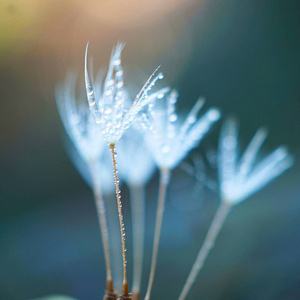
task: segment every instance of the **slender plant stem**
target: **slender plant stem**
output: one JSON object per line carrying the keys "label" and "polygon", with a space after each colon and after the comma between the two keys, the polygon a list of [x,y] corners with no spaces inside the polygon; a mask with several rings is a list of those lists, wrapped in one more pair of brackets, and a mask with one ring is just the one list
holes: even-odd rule
{"label": "slender plant stem", "polygon": [[151,267],[149,279],[145,300],[149,300],[150,298],[153,283],[155,272],[159,245],[161,230],[163,218],[165,203],[166,193],[170,178],[170,170],[168,169],[161,169],[160,172],[160,183],[159,190],[158,203],[156,217],[155,230],[152,257]]}
{"label": "slender plant stem", "polygon": [[119,186],[119,180],[117,174],[117,164],[115,159],[116,155],[115,148],[115,144],[110,142],[109,146],[111,154],[112,160],[114,177],[116,190],[116,196],[117,200],[118,208],[119,219],[121,236],[122,246],[123,271],[123,272],[122,294],[120,299],[132,299],[129,295],[127,276],[127,263],[126,256],[125,235],[125,228],[123,216],[122,212],[121,193]]}
{"label": "slender plant stem", "polygon": [[115,192],[115,190],[113,195],[109,195],[109,201],[105,201],[107,212],[107,216],[112,216],[108,220],[109,233],[110,251],[111,259],[112,275],[114,286],[115,293],[119,293],[122,291],[123,271],[122,255],[120,255],[120,249],[122,249],[122,245],[120,237],[120,230],[118,214],[118,210]]}
{"label": "slender plant stem", "polygon": [[210,251],[213,247],[216,239],[219,233],[230,210],[231,205],[224,201],[221,201],[221,204],[220,204],[212,222],[202,246],[198,254],[197,258],[187,279],[184,286],[182,291],[179,297],[179,300],[183,300],[185,299],[202,267]]}
{"label": "slender plant stem", "polygon": [[132,219],[133,241],[133,254],[134,258],[133,265],[133,286],[132,290],[133,294],[133,300],[139,300],[140,296],[140,289],[142,273],[143,260],[144,242],[145,220],[145,194],[143,185],[129,185],[130,193],[130,202],[132,214]]}
{"label": "slender plant stem", "polygon": [[106,268],[106,273],[107,288],[108,292],[113,293],[114,291],[112,275],[109,248],[109,238],[107,222],[106,215],[106,211],[102,193],[99,175],[99,163],[94,161],[90,162],[90,167],[93,185],[93,189],[95,200],[97,211],[98,219],[100,227],[102,239]]}

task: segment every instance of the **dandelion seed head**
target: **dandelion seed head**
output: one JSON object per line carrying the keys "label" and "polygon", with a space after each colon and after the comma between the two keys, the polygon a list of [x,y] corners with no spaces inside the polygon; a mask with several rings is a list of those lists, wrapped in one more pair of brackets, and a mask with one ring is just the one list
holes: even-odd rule
{"label": "dandelion seed head", "polygon": [[258,153],[267,135],[266,129],[262,128],[257,131],[240,159],[238,159],[238,139],[237,126],[235,120],[229,119],[224,125],[220,139],[218,159],[219,167],[220,193],[223,200],[233,204],[239,203],[249,197],[262,188],[293,165],[293,160],[287,149],[282,146],[278,148],[259,162],[256,162]]}
{"label": "dandelion seed head", "polygon": [[[154,75],[156,70],[150,77],[129,108],[130,109],[125,109],[126,93],[124,86],[124,72],[121,63],[121,54],[124,44],[119,44],[113,49],[107,74],[99,93],[95,93],[90,80],[87,68],[87,58],[88,44],[86,48],[85,61],[85,77],[86,89],[89,106],[96,123],[99,127],[102,133],[104,139],[108,144],[118,142],[122,136],[135,120],[136,120],[138,112],[145,106],[152,102],[153,98],[149,97],[149,92],[156,82],[158,80],[163,78],[162,72],[155,76]],[[96,83],[101,86],[100,82]]]}
{"label": "dandelion seed head", "polygon": [[143,109],[141,118],[139,119],[142,126],[140,127],[144,129],[145,138],[148,146],[157,164],[161,168],[173,169],[182,161],[189,151],[197,146],[205,135],[210,129],[213,124],[219,119],[221,115],[218,109],[214,108],[209,109],[205,114],[198,118],[198,114],[204,103],[204,99],[200,98],[187,116],[183,122],[176,112],[176,104],[179,96],[177,91],[173,90],[171,92],[169,88],[162,93],[158,94],[160,100],[152,103],[152,105],[147,107],[145,111]]}
{"label": "dandelion seed head", "polygon": [[68,136],[83,159],[87,161],[97,159],[101,154],[104,148],[105,143],[101,137],[101,133],[95,123],[91,115],[86,101],[78,99],[80,97],[76,97],[76,74],[69,72],[64,83],[56,88],[56,100],[60,116]]}

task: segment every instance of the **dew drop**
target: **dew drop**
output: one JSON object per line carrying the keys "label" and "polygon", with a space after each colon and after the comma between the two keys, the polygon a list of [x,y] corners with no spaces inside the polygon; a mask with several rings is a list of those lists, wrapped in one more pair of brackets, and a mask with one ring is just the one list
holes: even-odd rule
{"label": "dew drop", "polygon": [[175,122],[177,119],[177,115],[176,114],[172,114],[171,116],[170,114],[169,121],[171,122]]}
{"label": "dew drop", "polygon": [[87,91],[88,96],[92,96],[94,92],[92,87],[90,86],[87,87],[88,91],[88,93]]}
{"label": "dew drop", "polygon": [[107,83],[108,86],[110,86],[114,85],[114,80],[112,79],[110,79]]}
{"label": "dew drop", "polygon": [[177,99],[174,97],[170,99],[169,102],[169,103],[174,105],[175,103],[176,105]]}
{"label": "dew drop", "polygon": [[104,111],[105,114],[107,115],[111,114],[112,110],[112,108],[111,107],[107,107]]}
{"label": "dew drop", "polygon": [[124,84],[123,81],[121,81],[117,83],[117,88],[122,88]]}
{"label": "dew drop", "polygon": [[120,59],[116,59],[115,61],[114,59],[114,65],[116,66],[120,65],[121,61]]}
{"label": "dew drop", "polygon": [[211,109],[208,113],[208,117],[211,121],[215,121],[219,119],[221,115],[219,111],[220,110],[215,109]]}
{"label": "dew drop", "polygon": [[191,116],[188,118],[188,122],[191,124],[195,123],[196,121],[196,117],[195,116]]}
{"label": "dew drop", "polygon": [[116,76],[119,77],[121,77],[123,75],[123,71],[121,70],[120,70],[116,72]]}

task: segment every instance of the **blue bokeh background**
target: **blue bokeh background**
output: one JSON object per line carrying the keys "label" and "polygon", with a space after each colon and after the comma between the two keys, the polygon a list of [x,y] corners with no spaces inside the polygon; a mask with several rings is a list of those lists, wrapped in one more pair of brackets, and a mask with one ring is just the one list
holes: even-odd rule
{"label": "blue bokeh background", "polygon": [[[188,111],[199,96],[206,96],[208,106],[218,106],[225,116],[232,114],[238,117],[240,126],[241,149],[245,146],[258,128],[263,125],[269,129],[270,134],[263,148],[263,153],[268,153],[278,145],[288,145],[295,159],[295,166],[281,177],[232,211],[197,281],[189,295],[189,299],[300,299],[299,229],[300,225],[299,179],[300,137],[299,63],[300,53],[299,30],[300,26],[299,1],[244,1],[232,0],[147,2],[131,0],[126,3],[88,0],[83,2],[67,0],[63,1],[29,1],[26,6],[20,1],[1,1],[0,60],[1,103],[0,154],[0,300],[23,300],[58,293],[84,300],[102,299],[105,283],[105,275],[103,254],[92,193],[71,164],[62,145],[62,127],[55,104],[54,86],[62,80],[69,69],[77,70],[83,79],[84,51],[86,42],[90,40],[90,54],[94,56],[95,68],[107,66],[111,49],[119,41],[126,41],[123,58],[128,80],[134,92],[158,64],[162,64],[166,84],[172,84],[181,94],[177,107],[183,112]],[[153,299],[176,299],[190,270],[218,204],[218,194],[204,188],[192,193],[197,183],[178,168],[174,173],[168,196],[156,277],[153,290]],[[158,177],[157,172],[147,187],[147,198],[145,271],[142,289],[146,288],[151,255]],[[130,268],[131,256],[130,211],[127,186],[123,186],[125,219],[128,230],[128,259]],[[190,157],[207,149],[216,149],[220,123]],[[113,196],[108,196],[106,201],[114,201]]]}

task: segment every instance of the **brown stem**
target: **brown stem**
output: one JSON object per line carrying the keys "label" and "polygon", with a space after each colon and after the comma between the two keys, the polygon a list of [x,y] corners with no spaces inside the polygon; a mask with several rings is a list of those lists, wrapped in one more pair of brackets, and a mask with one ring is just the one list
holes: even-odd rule
{"label": "brown stem", "polygon": [[151,267],[149,279],[148,286],[145,298],[145,300],[149,300],[150,298],[155,272],[157,260],[159,243],[160,239],[161,229],[162,225],[165,202],[167,187],[169,183],[170,174],[170,170],[166,169],[161,169],[160,172],[160,182],[157,211],[155,227],[154,242],[153,247]]}
{"label": "brown stem", "polygon": [[116,300],[118,299],[118,295],[113,291],[113,284],[112,280],[108,281],[107,282],[107,287],[108,287],[106,291],[105,290],[105,294],[103,300]]}
{"label": "brown stem", "polygon": [[132,292],[133,300],[140,300],[140,292],[138,291],[134,291]]}
{"label": "brown stem", "polygon": [[114,177],[116,190],[116,194],[118,209],[121,236],[122,246],[123,271],[122,296],[121,294],[120,299],[131,299],[131,297],[129,294],[128,284],[127,277],[127,262],[126,257],[125,236],[125,228],[123,216],[122,212],[121,193],[120,189],[119,188],[119,181],[117,175],[117,164],[115,159],[116,155],[115,150],[115,144],[110,142],[109,146],[111,154],[112,160]]}
{"label": "brown stem", "polygon": [[222,200],[220,205],[211,224],[206,237],[200,250],[197,258],[187,279],[182,291],[179,297],[179,300],[184,300],[188,293],[204,263],[210,251],[214,245],[215,241],[230,210],[231,206],[230,204]]}

